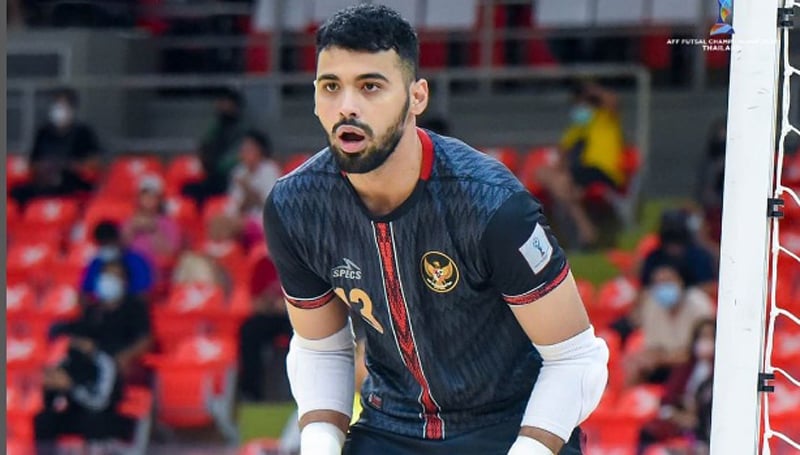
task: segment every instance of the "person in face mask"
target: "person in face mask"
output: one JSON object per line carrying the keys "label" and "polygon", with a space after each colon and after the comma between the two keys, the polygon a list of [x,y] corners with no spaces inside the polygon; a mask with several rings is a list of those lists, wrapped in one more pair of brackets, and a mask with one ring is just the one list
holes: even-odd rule
{"label": "person in face mask", "polygon": [[640,433],[637,455],[645,453],[650,445],[670,439],[685,437],[695,440],[696,448],[706,447],[709,441],[710,419],[710,387],[713,381],[713,369],[716,326],[713,319],[702,319],[693,326],[690,346],[687,361],[675,367],[668,378],[658,417],[645,424]]}
{"label": "person in face mask", "polygon": [[128,292],[128,272],[124,263],[118,259],[105,262],[95,283],[96,300],[84,307],[80,318],[62,326],[55,335],[69,337],[69,348],[67,356],[59,366],[45,373],[45,410],[35,418],[35,430],[39,453],[51,453],[48,446],[63,433],[80,434],[92,443],[110,438],[125,438],[130,436],[131,423],[115,413],[115,409],[121,398],[123,383],[135,382],[146,383],[146,376],[137,360],[150,349],[152,342],[148,313],[145,304],[138,298]]}
{"label": "person in face mask", "polygon": [[67,197],[77,195],[82,192],[90,192],[93,188],[93,181],[99,170],[101,152],[94,132],[91,127],[76,120],[78,101],[77,93],[71,89],[64,88],[55,91],[48,113],[48,122],[37,130],[29,157],[32,179],[11,189],[10,194],[20,205],[25,205],[32,199],[44,197]]}
{"label": "person in face mask", "polygon": [[231,174],[238,161],[238,152],[239,146],[249,128],[244,116],[244,99],[239,93],[231,89],[225,89],[219,94],[215,104],[215,119],[213,124],[201,141],[199,152],[199,157],[205,173],[205,179],[199,182],[187,184],[182,188],[182,192],[185,196],[193,198],[200,208],[207,198],[224,194],[229,186]]}
{"label": "person in face mask", "polygon": [[666,261],[675,262],[685,273],[685,284],[705,291],[710,295],[715,295],[716,290],[717,270],[716,262],[712,254],[703,246],[697,240],[700,234],[696,227],[692,227],[692,215],[686,209],[670,209],[664,211],[661,216],[659,235],[660,245],[645,257],[642,264],[641,275],[642,281],[652,273],[652,269]]}
{"label": "person in face mask", "polygon": [[125,293],[147,299],[154,283],[154,276],[153,267],[143,255],[127,247],[123,242],[118,225],[114,222],[106,220],[98,223],[93,232],[93,238],[98,247],[96,255],[89,264],[84,272],[81,288],[81,300],[85,303],[100,301],[98,284],[101,277],[101,273],[107,262],[120,261],[125,267],[128,277],[125,281]]}
{"label": "person in face mask", "polygon": [[66,165],[67,169],[87,180],[95,179],[99,171],[102,152],[93,128],[88,124],[77,119],[77,112],[79,105],[79,97],[76,91],[70,88],[61,88],[54,91],[51,103],[48,112],[48,122],[38,130],[31,155],[32,162],[49,157],[56,157],[62,160]]}
{"label": "person in face mask", "polygon": [[714,316],[714,307],[707,294],[693,287],[686,287],[686,271],[675,261],[664,260],[661,264],[654,267],[646,277],[639,307],[640,329],[644,337],[644,345],[643,350],[630,357],[628,364],[629,382],[634,384],[640,382],[663,383],[674,366],[685,362],[688,358],[692,341],[692,331],[698,322]]}
{"label": "person in face mask", "polygon": [[583,81],[574,85],[571,106],[569,112],[569,126],[561,138],[559,159],[554,165],[541,168],[536,171],[536,179],[557,201],[565,207],[577,230],[579,246],[592,246],[597,240],[598,234],[582,203],[585,189],[591,185],[598,184],[614,189],[621,188],[624,183],[624,176],[622,168],[622,157],[624,142],[617,106],[616,96],[610,91],[592,82]]}

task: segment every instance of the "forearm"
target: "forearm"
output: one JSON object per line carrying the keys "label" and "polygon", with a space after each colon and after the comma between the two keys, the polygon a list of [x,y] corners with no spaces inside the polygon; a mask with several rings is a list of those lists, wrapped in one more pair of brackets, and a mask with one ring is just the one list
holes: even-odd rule
{"label": "forearm", "polygon": [[128,361],[126,360],[134,359],[146,353],[150,348],[152,344],[152,339],[148,334],[140,339],[128,348],[121,351],[117,353],[115,357],[118,361],[121,360]]}
{"label": "forearm", "polygon": [[301,430],[301,455],[316,455],[337,454],[341,451],[352,413],[354,390],[354,345],[352,329],[348,319],[345,326],[330,336],[315,340],[302,337],[296,333],[291,340],[289,353],[287,357],[287,371],[292,392],[298,407],[299,423]]}
{"label": "forearm", "polygon": [[[608,348],[602,340],[594,336],[593,329],[589,329],[563,342],[546,346],[536,346],[544,361],[522,420],[522,426],[516,446],[530,446],[529,438],[534,439],[553,453],[557,453],[576,427],[595,409],[603,393],[607,379]],[[526,453],[522,450],[514,451],[514,446],[509,454]]]}

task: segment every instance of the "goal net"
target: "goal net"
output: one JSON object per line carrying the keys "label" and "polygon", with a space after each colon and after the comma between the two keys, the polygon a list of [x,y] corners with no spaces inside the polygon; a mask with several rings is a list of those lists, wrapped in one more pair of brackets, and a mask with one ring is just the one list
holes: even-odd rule
{"label": "goal net", "polygon": [[800,155],[796,148],[800,138],[800,119],[793,104],[792,82],[800,82],[800,61],[795,68],[791,57],[790,34],[793,10],[800,2],[793,0],[735,0],[730,89],[728,112],[728,138],[721,252],[717,347],[712,418],[711,454],[800,454],[800,196]]}

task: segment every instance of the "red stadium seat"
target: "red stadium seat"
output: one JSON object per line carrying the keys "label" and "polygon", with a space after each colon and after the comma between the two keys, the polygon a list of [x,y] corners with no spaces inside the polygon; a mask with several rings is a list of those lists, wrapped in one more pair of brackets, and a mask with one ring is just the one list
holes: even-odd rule
{"label": "red stadium seat", "polygon": [[118,404],[117,411],[122,415],[131,418],[136,422],[132,439],[130,444],[126,453],[141,454],[146,453],[147,446],[150,438],[150,433],[152,426],[153,396],[152,392],[144,387],[129,386],[124,389],[122,401]]}
{"label": "red stadium seat", "polygon": [[520,169],[520,159],[518,151],[512,147],[486,147],[479,150],[496,159],[506,166],[512,173],[517,174]]}
{"label": "red stadium seat", "polygon": [[8,435],[8,439],[12,439],[20,443],[26,442],[29,443],[34,440],[33,418],[43,408],[41,392],[31,387],[25,387],[17,384],[7,383],[6,388],[6,414]]}
{"label": "red stadium seat", "polygon": [[154,368],[156,381],[155,392],[157,404],[157,417],[162,423],[175,428],[190,428],[203,427],[213,422],[217,425],[221,432],[231,439],[236,439],[237,433],[230,414],[232,407],[236,380],[237,362],[237,348],[232,340],[199,336],[182,341],[171,354],[146,357],[146,363]]}
{"label": "red stadium seat", "polygon": [[15,186],[30,180],[31,175],[27,158],[21,155],[8,153],[6,160],[6,183],[7,191]]}
{"label": "red stadium seat", "polygon": [[25,318],[31,317],[37,313],[37,301],[35,293],[31,286],[23,283],[12,285],[7,285],[6,292],[6,318],[10,321],[14,319]]}
{"label": "red stadium seat", "polygon": [[165,204],[165,208],[166,214],[176,222],[180,229],[183,237],[188,245],[195,245],[202,240],[204,229],[198,229],[198,226],[202,226],[199,211],[195,202],[189,198],[178,196],[167,197]]}
{"label": "red stadium seat", "polygon": [[520,180],[531,193],[538,197],[544,196],[544,190],[537,178],[537,171],[542,168],[546,168],[554,165],[558,158],[558,149],[554,146],[547,146],[543,147],[538,147],[530,149],[525,155],[518,176]]}
{"label": "red stadium seat", "polygon": [[67,254],[55,264],[56,270],[55,284],[66,285],[74,287],[79,286],[82,281],[84,271],[96,254],[97,250],[97,246],[93,243],[86,241],[80,241],[71,244]]}
{"label": "red stadium seat", "polygon": [[588,309],[593,322],[597,327],[605,327],[615,319],[624,315],[632,306],[635,301],[638,291],[636,283],[625,277],[618,277],[605,283],[600,287],[595,300],[595,304]]}
{"label": "red stadium seat", "polygon": [[204,205],[202,213],[203,222],[207,225],[208,222],[215,217],[224,214],[228,204],[228,196],[224,195],[217,196],[207,199]]}
{"label": "red stadium seat", "polygon": [[62,284],[50,288],[43,297],[41,307],[41,314],[50,323],[58,321],[69,321],[75,319],[80,315],[81,311],[78,298],[78,293],[75,285],[66,285]]}
{"label": "red stadium seat", "polygon": [[75,200],[63,198],[46,198],[32,201],[26,208],[24,212],[23,220],[28,228],[37,229],[43,227],[56,227],[64,229],[69,229],[79,216],[78,204]]}
{"label": "red stadium seat", "polygon": [[52,266],[56,256],[56,252],[53,244],[43,243],[35,243],[31,244],[16,244],[8,249],[6,268],[7,283],[14,284],[26,281],[35,286],[43,286],[49,284],[52,280]]}
{"label": "red stadium seat", "polygon": [[230,328],[227,321],[231,316],[225,307],[225,298],[220,287],[206,283],[176,284],[172,289],[165,305],[153,308],[153,326],[156,338],[163,347],[173,347],[182,340],[200,334],[214,332]]}
{"label": "red stadium seat", "polygon": [[102,221],[107,220],[115,222],[121,225],[130,218],[134,211],[133,198],[122,199],[108,196],[101,193],[101,196],[90,201],[84,215],[82,233],[78,240],[91,241],[94,229]]}
{"label": "red stadium seat", "polygon": [[48,362],[48,351],[45,340],[42,336],[37,337],[33,336],[15,336],[11,335],[6,338],[6,367],[8,377],[13,377],[15,382],[26,384],[38,384],[40,380],[42,369]]}
{"label": "red stadium seat", "polygon": [[167,166],[166,177],[166,194],[174,196],[180,195],[182,187],[186,184],[201,181],[205,175],[202,165],[197,155],[193,154],[183,154],[172,159]]}
{"label": "red stadium seat", "polygon": [[145,175],[156,174],[154,175],[163,176],[163,166],[159,158],[152,156],[127,155],[116,158],[110,167],[109,172],[103,190],[104,194],[114,197],[127,198],[133,198],[138,191],[138,183],[140,178]]}
{"label": "red stadium seat", "polygon": [[13,239],[13,235],[17,230],[22,220],[22,215],[19,207],[15,200],[7,197],[6,200],[6,220],[7,236]]}

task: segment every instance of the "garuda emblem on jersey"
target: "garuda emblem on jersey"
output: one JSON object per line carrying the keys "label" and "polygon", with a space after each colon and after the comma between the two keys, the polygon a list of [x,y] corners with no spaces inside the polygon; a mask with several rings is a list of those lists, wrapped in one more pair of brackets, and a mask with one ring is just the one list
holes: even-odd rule
{"label": "garuda emblem on jersey", "polygon": [[421,270],[423,279],[428,287],[432,290],[439,293],[443,293],[451,291],[457,284],[459,279],[459,271],[454,261],[448,256],[443,253],[435,251],[429,251],[423,255],[421,262]]}

